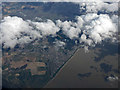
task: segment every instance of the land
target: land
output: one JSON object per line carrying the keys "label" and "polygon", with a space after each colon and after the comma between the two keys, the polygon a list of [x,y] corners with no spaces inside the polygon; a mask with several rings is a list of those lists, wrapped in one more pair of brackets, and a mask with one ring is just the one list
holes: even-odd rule
{"label": "land", "polygon": [[[2,71],[3,69],[2,75],[3,87],[8,88],[33,88],[52,87],[85,87],[112,87],[114,88],[118,86],[117,81],[111,82],[106,81],[106,77],[110,76],[111,74],[114,76],[118,76],[118,48],[117,44],[105,43],[104,41],[102,45],[99,45],[95,48],[90,48],[89,52],[85,54],[84,48],[83,50],[82,44],[75,44],[75,41],[79,41],[78,39],[72,40],[67,37],[62,33],[64,32],[58,32],[55,37],[50,36],[44,37],[39,40],[37,39],[28,44],[20,45],[16,45],[14,49],[8,48],[2,48]],[[22,18],[25,20],[39,21],[40,18],[44,20],[49,19],[53,20],[54,21],[58,19],[63,20],[61,21],[68,20],[74,20],[75,16],[80,14],[78,5],[62,3],[56,4],[58,3],[50,3],[46,4],[40,3],[18,3],[12,2],[10,3],[3,3],[3,9],[2,7],[3,14],[3,18],[7,16],[17,16]],[[63,41],[67,44],[63,47],[60,47],[56,48],[54,41],[57,40]],[[85,14],[84,11],[82,14]],[[65,9],[64,7],[66,7],[66,11]],[[70,13],[72,14],[67,14]],[[92,81],[93,83],[90,82]],[[95,83],[98,82],[100,83]]]}
{"label": "land", "polygon": [[[47,84],[44,88],[118,88],[118,80],[107,82],[105,78],[107,76],[113,75],[117,76],[120,75],[113,70],[118,69],[118,54],[111,56],[106,56],[100,60],[100,61],[96,63],[95,58],[95,57],[99,57],[96,53],[101,49],[97,48],[94,50],[90,50],[89,53],[85,53],[84,50],[84,49],[79,48],[75,53],[68,61],[60,70],[54,78],[48,83]],[[101,68],[101,64],[112,65],[112,69],[109,68],[111,67],[107,67]],[[105,71],[106,69],[108,70],[107,72]]]}

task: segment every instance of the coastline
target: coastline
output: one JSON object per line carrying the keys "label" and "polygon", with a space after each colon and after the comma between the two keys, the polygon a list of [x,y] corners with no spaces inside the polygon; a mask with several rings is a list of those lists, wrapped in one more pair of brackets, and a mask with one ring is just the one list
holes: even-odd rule
{"label": "coastline", "polygon": [[64,68],[72,59],[74,55],[74,54],[78,52],[80,48],[78,47],[70,57],[65,63],[61,66],[53,76],[52,79],[42,88],[47,88],[47,85],[53,81],[59,74]]}
{"label": "coastline", "polygon": [[[58,72],[59,73],[56,73],[55,77],[50,80],[43,88],[87,88],[85,87],[90,88],[114,88],[118,87],[117,81],[113,82],[109,82],[109,83],[105,81],[105,79],[106,73],[102,71],[100,67],[101,63],[108,63],[109,59],[111,59],[111,62],[110,60],[109,64],[111,63],[112,65],[116,65],[115,58],[117,56],[109,56],[109,55],[104,58],[99,62],[95,62],[95,57],[97,57],[95,52],[93,52],[98,50],[100,49],[90,50],[89,53],[85,53],[83,48],[78,48],[76,51],[71,57],[62,67]],[[86,74],[87,73],[92,73],[88,76],[86,76],[83,74]],[[85,77],[81,77],[78,75],[83,75],[84,75],[84,76]],[[95,67],[95,68],[91,68],[91,66]],[[96,67],[98,69],[95,69]],[[112,71],[109,72],[112,73]],[[117,57],[116,60],[117,62]]]}
{"label": "coastline", "polygon": [[73,58],[74,54],[78,52],[80,48],[79,47],[77,48],[76,49],[74,52],[66,62],[61,66],[53,76],[52,79],[42,88],[47,88],[47,85],[53,81],[59,74],[64,68],[71,60]]}

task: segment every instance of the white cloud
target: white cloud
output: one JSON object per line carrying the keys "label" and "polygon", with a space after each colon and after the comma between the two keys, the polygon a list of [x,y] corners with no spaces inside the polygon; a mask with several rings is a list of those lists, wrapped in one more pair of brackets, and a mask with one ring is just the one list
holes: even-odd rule
{"label": "white cloud", "polygon": [[58,32],[59,31],[59,27],[57,27],[53,21],[48,19],[47,22],[32,22],[33,26],[34,24],[36,28],[40,31],[43,36],[50,35],[55,35],[57,31]]}
{"label": "white cloud", "polygon": [[[85,21],[84,24],[85,22],[84,28],[85,26],[84,31],[84,33],[81,37],[81,42],[87,43],[88,45],[100,43],[103,41],[101,40],[104,40],[108,38],[112,39],[114,36],[114,35],[117,31],[117,29],[115,23],[113,23],[109,16],[106,14],[99,14],[101,15],[93,14],[87,14],[89,15],[80,16],[83,17],[84,21]],[[88,36],[87,38],[89,39],[86,39],[86,34]]]}
{"label": "white cloud", "polygon": [[[105,9],[109,12],[113,12],[118,11],[118,3],[115,2],[111,4],[104,3],[103,5],[105,5],[101,8],[104,9],[105,11]],[[113,7],[114,7],[114,8],[113,9]]]}
{"label": "white cloud", "polygon": [[[117,11],[117,3],[113,3],[109,4],[104,2],[101,0],[98,1],[92,0],[92,2],[93,3],[87,3],[91,1],[87,0],[87,1],[83,3],[79,2],[75,2],[76,4],[80,4],[80,6],[85,6],[86,6],[87,12],[87,14],[79,16],[76,16],[76,22],[70,21],[66,21],[62,22],[61,20],[56,20],[55,24],[52,20],[42,21],[40,18],[39,22],[35,22],[28,20],[26,21],[19,17],[9,17],[11,16],[6,17],[2,20],[0,33],[2,37],[1,39],[0,37],[0,44],[3,43],[4,43],[4,48],[9,48],[7,47],[15,48],[13,47],[17,44],[21,44],[28,43],[37,38],[43,38],[41,37],[50,35],[55,36],[57,31],[58,33],[60,29],[61,29],[65,35],[71,39],[79,38],[81,44],[83,41],[85,45],[85,47],[91,46],[95,46],[95,44],[100,44],[103,40],[110,39],[112,40],[115,39],[114,35],[115,35],[118,29],[117,24],[118,26],[118,17],[119,16],[115,15],[110,16],[106,14],[102,14],[98,15],[97,12],[100,10],[105,10],[108,12],[112,12]],[[81,37],[79,37],[79,33],[80,34],[83,33]],[[60,45],[64,44],[59,42],[58,41],[59,45]],[[68,2],[72,2],[72,0],[67,0]],[[64,0],[62,1],[67,1],[65,0]],[[81,8],[83,9],[85,7]]]}
{"label": "white cloud", "polygon": [[77,24],[70,21],[65,21],[63,22],[59,20],[57,20],[57,27],[58,25],[61,29],[62,28],[64,34],[66,35],[71,39],[78,38],[79,34],[80,32],[81,34],[81,31],[79,27],[75,27],[75,24]]}
{"label": "white cloud", "polygon": [[[88,0],[84,0],[83,2],[75,2],[80,5],[81,8],[80,8],[81,11],[83,9],[86,10],[86,12],[94,12],[94,13],[97,13],[98,11],[103,11],[103,12],[105,11],[105,12],[115,12],[115,11],[118,11],[118,2],[117,1],[111,1],[110,5],[109,3],[106,3],[105,1],[102,0],[90,0],[89,2]],[[110,2],[109,0],[108,2]],[[85,1],[85,2],[84,1]],[[83,2],[84,2],[84,3]]]}
{"label": "white cloud", "polygon": [[17,44],[29,43],[30,42],[36,38],[40,38],[44,36],[52,35],[55,36],[58,31],[62,28],[63,33],[71,39],[78,38],[79,38],[79,34],[83,33],[84,34],[80,37],[80,41],[81,43],[83,42],[89,46],[94,45],[100,43],[104,40],[110,38],[110,39],[114,38],[113,39],[115,38],[113,37],[117,31],[117,27],[116,24],[118,16],[114,15],[110,18],[107,14],[102,14],[98,15],[94,13],[88,13],[88,14],[76,17],[77,21],[78,22],[66,21],[63,22],[59,20],[56,21],[56,25],[53,21],[49,20],[45,21],[47,22],[33,22],[29,20],[28,21],[24,21],[22,18],[16,17],[9,17],[11,16],[6,17],[2,20],[1,27],[2,25],[1,29],[0,34],[2,34],[2,42],[4,43],[4,47],[10,47],[12,48]]}
{"label": "white cloud", "polygon": [[56,44],[55,45],[56,50],[59,50],[59,48],[64,49],[64,46],[67,44],[65,42],[58,40],[54,41],[56,42],[52,42]]}
{"label": "white cloud", "polygon": [[87,39],[87,38],[85,34],[82,34],[80,39],[80,43],[84,42],[85,43],[90,46],[93,42],[91,39]]}
{"label": "white cloud", "polygon": [[118,76],[114,76],[116,75],[112,76],[109,76],[107,79],[110,81],[114,81],[118,80]]}
{"label": "white cloud", "polygon": [[57,41],[53,43],[55,43],[57,47],[62,47],[66,45],[65,42],[57,40]]}
{"label": "white cloud", "polygon": [[13,17],[7,16],[9,17],[6,17],[2,20],[0,33],[2,34],[2,39],[0,40],[4,43],[4,47],[8,47],[6,48],[10,47],[12,48],[19,42],[19,38],[21,38],[22,33],[29,35],[30,35],[31,30],[32,32],[32,27],[26,22],[21,18],[17,17]]}
{"label": "white cloud", "polygon": [[[0,43],[4,43],[4,48],[9,48],[7,47],[14,48],[15,45],[17,44],[21,44],[28,43],[32,41],[37,38],[40,38],[44,36],[52,34],[53,35],[57,34],[55,33],[59,31],[59,28],[56,26],[55,25],[51,20],[49,20],[46,22],[33,22],[29,20],[30,21],[24,21],[22,18],[14,16],[15,17],[11,17],[10,16],[6,17],[2,20],[0,33],[2,37],[0,38],[1,42]],[[34,26],[37,28],[36,30],[34,27]],[[32,22],[32,26],[31,24]]]}

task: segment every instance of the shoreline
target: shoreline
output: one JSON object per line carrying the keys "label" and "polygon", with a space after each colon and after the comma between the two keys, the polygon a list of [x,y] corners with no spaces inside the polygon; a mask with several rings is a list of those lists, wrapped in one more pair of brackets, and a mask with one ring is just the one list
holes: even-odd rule
{"label": "shoreline", "polygon": [[74,55],[74,54],[80,50],[79,46],[70,57],[65,63],[61,66],[53,76],[52,79],[42,88],[48,88],[46,86],[50,83],[58,76],[61,71],[62,70],[63,70],[66,65],[70,62]]}

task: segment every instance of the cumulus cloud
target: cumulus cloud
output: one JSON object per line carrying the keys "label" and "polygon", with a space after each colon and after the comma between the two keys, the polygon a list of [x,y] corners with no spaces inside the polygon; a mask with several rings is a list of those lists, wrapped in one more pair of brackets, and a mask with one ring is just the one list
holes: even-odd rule
{"label": "cumulus cloud", "polygon": [[[116,33],[118,28],[117,27],[117,19],[118,19],[117,15],[113,15],[110,19],[110,16],[106,14],[101,14],[99,15],[95,13],[87,13],[89,14],[78,16],[76,18],[77,22],[65,21],[63,22],[59,20],[57,22],[57,26],[61,28],[62,28],[64,34],[68,36],[70,39],[79,38],[80,38],[80,43],[84,42],[86,45],[90,46],[94,46],[94,45],[102,42],[103,40],[108,39],[115,39],[114,36]],[[79,33],[80,35],[82,31],[83,35],[82,33],[81,37],[79,37]]]}
{"label": "cumulus cloud", "polygon": [[56,50],[57,50],[61,49],[59,48],[64,49],[64,46],[67,44],[64,42],[59,40],[55,40],[55,42],[53,42],[55,45]]}
{"label": "cumulus cloud", "polygon": [[40,31],[43,36],[50,35],[55,35],[57,31],[58,32],[59,31],[59,27],[57,27],[53,21],[48,19],[47,22],[32,22],[32,23],[36,28],[37,29]]}
{"label": "cumulus cloud", "polygon": [[89,46],[94,42],[90,39],[87,39],[86,35],[84,34],[82,34],[80,39],[80,43],[84,42],[85,43],[89,45]]}
{"label": "cumulus cloud", "polygon": [[[15,48],[13,47],[17,44],[21,44],[28,43],[34,40],[34,39],[43,37],[43,36],[52,34],[53,36],[58,30],[59,32],[59,28],[55,26],[55,24],[50,20],[49,20],[46,22],[35,22],[29,21],[31,20],[27,21],[24,21],[22,18],[14,16],[15,17],[11,17],[9,16],[7,17],[6,17],[2,20],[1,25],[0,33],[2,37],[0,39],[1,40],[0,44],[4,43],[2,44],[4,44],[4,48]],[[36,30],[34,27],[34,26],[37,28]],[[31,22],[32,22],[33,25],[31,25]]]}
{"label": "cumulus cloud", "polygon": [[113,76],[108,76],[107,80],[111,81],[115,81],[118,80],[118,76],[112,75]]}
{"label": "cumulus cloud", "polygon": [[[21,40],[22,33],[28,35],[26,37],[30,35],[31,33],[30,32],[32,31],[32,27],[26,22],[21,18],[17,17],[13,17],[7,16],[9,17],[6,17],[2,20],[0,33],[1,33],[2,38],[1,39],[2,43],[4,43],[4,47],[8,47],[6,48],[10,47],[13,48],[19,41],[20,38]],[[34,36],[38,35],[39,36],[36,32],[36,35],[31,35]],[[22,37],[24,41],[24,39],[26,38]],[[27,39],[30,41],[30,38]]]}
{"label": "cumulus cloud", "polygon": [[[9,48],[7,47],[13,48],[17,44],[21,44],[28,43],[36,39],[37,38],[42,38],[42,37],[50,35],[55,36],[58,31],[62,30],[63,34],[70,38],[71,39],[79,39],[80,41],[80,43],[84,43],[85,47],[83,47],[87,50],[88,50],[88,46],[96,46],[94,45],[99,44],[103,41],[107,39],[116,40],[115,35],[118,29],[117,24],[118,26],[118,15],[113,15],[109,16],[108,14],[99,14],[98,16],[97,12],[100,10],[105,10],[109,12],[112,12],[117,11],[117,3],[113,3],[115,2],[109,4],[104,2],[105,1],[99,0],[97,3],[95,0],[91,0],[94,2],[90,3],[86,2],[83,3],[79,2],[75,3],[80,5],[80,9],[86,9],[86,13],[85,15],[77,16],[75,17],[76,21],[66,21],[56,20],[54,23],[53,21],[49,19],[46,21],[42,21],[42,19],[38,20],[38,22],[34,22],[30,20],[23,20],[22,18],[18,17],[13,17],[9,16],[4,18],[1,23],[0,38],[0,44],[4,43],[4,48]],[[56,43],[59,47],[59,45],[64,46],[64,42],[60,41],[57,41]],[[114,5],[116,7],[113,9]],[[68,0],[69,3],[70,0]]]}
{"label": "cumulus cloud", "polygon": [[112,22],[112,21],[108,15],[106,14],[99,14],[101,15],[93,14],[87,14],[89,15],[82,16],[80,16],[85,18],[83,18],[85,22],[83,22],[87,25],[84,26],[84,31],[83,31],[84,33],[81,37],[80,41],[88,44],[89,45],[94,44],[101,43],[101,41],[102,41],[109,38],[112,39],[114,37],[114,33],[115,35],[117,31],[116,24]]}
{"label": "cumulus cloud", "polygon": [[[91,46],[102,42],[103,40],[108,39],[114,39],[114,36],[117,31],[117,25],[116,27],[117,18],[119,18],[115,15],[110,18],[107,14],[102,14],[98,15],[93,13],[88,13],[87,15],[77,16],[76,19],[78,21],[74,22],[70,21],[65,21],[63,22],[59,20],[56,21],[56,25],[53,21],[49,20],[45,21],[47,22],[33,22],[29,20],[30,21],[25,21],[21,18],[17,17],[9,17],[11,16],[6,17],[2,20],[1,27],[2,25],[0,33],[2,37],[1,39],[1,43],[4,43],[4,47],[9,47],[13,48],[16,44],[19,44],[28,43],[37,38],[41,38],[44,36],[52,35],[55,36],[56,34],[60,29],[61,28],[64,34],[70,38],[70,39],[79,38],[80,38],[80,43],[84,42],[86,45]],[[82,31],[83,35],[82,33],[81,37],[79,37],[79,33],[80,35]]]}
{"label": "cumulus cloud", "polygon": [[78,38],[78,36],[81,31],[79,27],[75,27],[75,23],[71,22],[72,21],[67,21],[63,22],[59,20],[57,20],[57,23],[58,27],[62,28],[63,33],[69,37],[70,39],[77,38]]}
{"label": "cumulus cloud", "polygon": [[65,42],[57,40],[58,41],[53,42],[55,43],[57,47],[62,47],[66,45]]}
{"label": "cumulus cloud", "polygon": [[[90,3],[91,2],[83,2],[85,3],[80,2],[79,4],[81,8],[80,9],[80,10],[84,10],[83,9],[87,11],[85,12],[92,12],[97,13],[98,11],[110,13],[108,12],[114,12],[118,11],[118,3],[116,2],[111,2],[111,4],[108,4],[108,3],[101,0],[96,1],[92,0],[94,1]],[[114,7],[114,8],[113,9],[113,7]]]}

